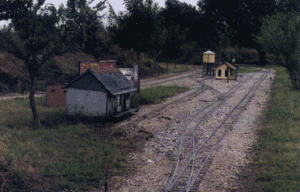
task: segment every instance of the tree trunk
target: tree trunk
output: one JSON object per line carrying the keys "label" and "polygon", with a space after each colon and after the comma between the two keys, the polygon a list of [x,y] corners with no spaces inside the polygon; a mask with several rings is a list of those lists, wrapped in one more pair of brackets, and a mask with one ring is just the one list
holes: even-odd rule
{"label": "tree trunk", "polygon": [[35,77],[31,77],[30,88],[30,96],[29,94],[30,104],[33,116],[33,121],[34,125],[36,128],[40,128],[41,124],[40,123],[40,118],[39,120],[38,113],[36,107],[34,95],[34,87]]}

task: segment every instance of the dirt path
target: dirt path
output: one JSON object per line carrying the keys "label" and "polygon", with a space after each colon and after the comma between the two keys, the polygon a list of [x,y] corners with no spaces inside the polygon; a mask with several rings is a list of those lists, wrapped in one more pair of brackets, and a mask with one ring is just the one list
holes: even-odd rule
{"label": "dirt path", "polygon": [[[29,93],[24,93],[26,94],[20,94],[4,95],[0,96],[0,100],[5,100],[17,98],[25,98],[29,97]],[[41,97],[46,95],[46,94],[42,92],[37,92],[39,93],[35,93],[35,97]]]}

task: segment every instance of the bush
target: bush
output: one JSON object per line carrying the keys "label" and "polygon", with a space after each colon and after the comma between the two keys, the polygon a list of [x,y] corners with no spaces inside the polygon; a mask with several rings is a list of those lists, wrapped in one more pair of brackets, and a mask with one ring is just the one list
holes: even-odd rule
{"label": "bush", "polygon": [[149,68],[153,68],[153,64],[154,64],[153,60],[149,59],[144,61],[144,65]]}

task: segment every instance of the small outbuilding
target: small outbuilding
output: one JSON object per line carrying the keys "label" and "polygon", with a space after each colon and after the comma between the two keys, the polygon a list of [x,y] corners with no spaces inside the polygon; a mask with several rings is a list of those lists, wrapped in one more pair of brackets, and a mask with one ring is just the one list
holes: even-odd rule
{"label": "small outbuilding", "polygon": [[100,117],[117,116],[131,111],[130,106],[130,99],[134,92],[137,90],[133,84],[122,74],[118,68],[111,68],[109,69],[89,69],[77,78],[64,87],[66,90],[66,111],[67,115],[83,115],[87,116]]}
{"label": "small outbuilding", "polygon": [[221,79],[232,80],[236,80],[237,78],[237,68],[231,64],[227,62],[226,62],[224,63],[223,63],[216,67],[216,79]]}
{"label": "small outbuilding", "polygon": [[52,107],[62,107],[66,105],[66,90],[62,88],[66,85],[64,84],[58,84],[56,85],[48,85],[46,89],[46,105]]}

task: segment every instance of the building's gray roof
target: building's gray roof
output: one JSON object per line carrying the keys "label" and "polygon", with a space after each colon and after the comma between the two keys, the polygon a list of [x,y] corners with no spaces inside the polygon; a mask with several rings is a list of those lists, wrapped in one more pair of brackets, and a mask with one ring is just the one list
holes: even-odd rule
{"label": "building's gray roof", "polygon": [[68,84],[65,88],[69,87],[76,81],[80,81],[81,78],[89,73],[91,73],[105,88],[108,91],[113,95],[117,95],[125,93],[132,92],[137,90],[133,84],[133,83],[128,80],[120,71],[119,69],[115,68],[113,69],[90,69],[88,70],[79,77]]}

